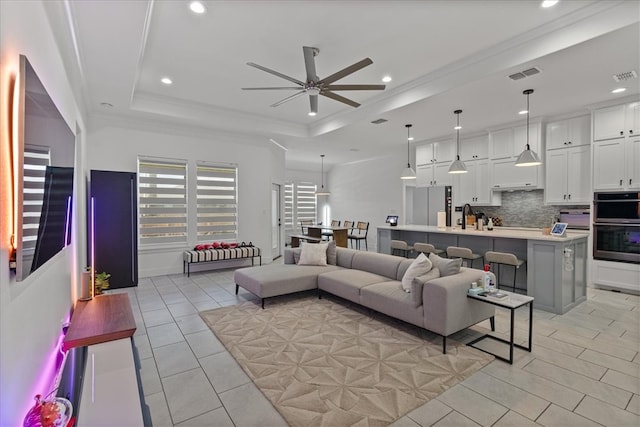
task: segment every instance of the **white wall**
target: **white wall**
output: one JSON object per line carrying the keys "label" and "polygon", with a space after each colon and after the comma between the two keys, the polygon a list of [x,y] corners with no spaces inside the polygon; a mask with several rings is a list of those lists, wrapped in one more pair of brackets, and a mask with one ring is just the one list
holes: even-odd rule
{"label": "white wall", "polygon": [[[72,244],[54,257],[24,281],[16,283],[14,274],[8,268],[12,216],[10,147],[9,122],[11,115],[9,97],[12,82],[18,69],[18,54],[26,55],[36,72],[72,130],[76,131],[76,121],[83,125],[55,38],[42,3],[34,1],[3,1],[0,4],[0,175],[0,205],[1,209],[0,244],[0,425],[5,426],[21,425],[26,412],[34,404],[33,397],[37,392],[45,394],[50,391],[51,373],[45,371],[51,368],[61,330],[61,321],[66,320],[75,292],[78,274],[74,273],[77,254],[75,243],[80,238],[75,217]],[[83,194],[82,188],[78,189],[79,180],[76,180],[76,194]],[[76,147],[76,160],[81,149],[81,140]]]}
{"label": "white wall", "polygon": [[[174,159],[184,159],[188,161],[189,184],[195,183],[195,168],[197,160],[238,164],[238,232],[238,241],[250,242],[263,249],[263,263],[271,261],[271,183],[284,183],[284,152],[267,141],[253,141],[226,134],[139,121],[135,123],[119,121],[101,117],[87,134],[87,171],[92,169],[137,172],[137,156],[149,156]],[[188,192],[189,228],[191,232],[187,246],[168,249],[139,249],[139,277],[145,277],[182,272],[182,251],[196,245],[196,187],[190,184]]]}
{"label": "white wall", "polygon": [[332,210],[332,219],[370,222],[367,247],[371,251],[377,251],[377,226],[385,225],[386,216],[391,214],[403,216],[403,184],[400,178],[402,171],[406,166],[406,153],[401,150],[397,150],[384,157],[346,164],[333,166],[328,176],[329,188],[331,192],[329,200]]}

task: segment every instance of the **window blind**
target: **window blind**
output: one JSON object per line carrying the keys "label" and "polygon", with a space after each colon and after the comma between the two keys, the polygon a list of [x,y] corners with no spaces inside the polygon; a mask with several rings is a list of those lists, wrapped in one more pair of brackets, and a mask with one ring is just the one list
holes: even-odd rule
{"label": "window blind", "polygon": [[49,147],[25,144],[24,151],[24,158],[23,162],[24,166],[23,215],[23,223],[22,230],[23,236],[22,241],[24,253],[33,253],[35,249],[36,244],[44,194],[44,187],[46,167],[50,165],[51,161],[50,151]]}
{"label": "window blind", "polygon": [[140,232],[140,245],[187,243],[187,170],[186,161],[181,160],[143,158],[138,157],[138,185]]}
{"label": "window blind", "polygon": [[197,162],[197,240],[202,243],[222,240],[229,241],[235,241],[237,237],[237,165],[226,165],[203,162]]}
{"label": "window blind", "polygon": [[284,217],[285,221],[285,229],[290,230],[295,228],[294,215],[294,187],[293,183],[285,183],[284,190],[284,211],[285,213]]}
{"label": "window blind", "polygon": [[315,223],[317,217],[316,206],[316,184],[308,182],[300,182],[296,184],[296,216],[297,222],[304,220],[311,220]]}

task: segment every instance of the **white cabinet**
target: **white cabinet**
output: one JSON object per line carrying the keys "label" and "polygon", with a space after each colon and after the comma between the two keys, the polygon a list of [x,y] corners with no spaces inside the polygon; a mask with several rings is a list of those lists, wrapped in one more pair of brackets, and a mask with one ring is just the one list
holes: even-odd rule
{"label": "white cabinet", "polygon": [[574,118],[555,122],[551,122],[546,125],[546,148],[549,150],[590,144],[590,116],[581,116]]}
{"label": "white cabinet", "polygon": [[631,137],[640,135],[640,102],[626,104],[603,108],[594,111],[593,137],[594,141],[598,141],[624,138],[626,135]]}
{"label": "white cabinet", "polygon": [[500,197],[492,197],[489,176],[489,161],[485,159],[483,160],[474,160],[466,162],[468,173],[458,175],[457,181],[455,188],[454,194],[457,205],[461,205],[466,203],[485,206],[490,205],[499,205],[501,201]]}
{"label": "white cabinet", "polygon": [[484,135],[471,138],[464,139],[460,141],[460,146],[459,151],[460,159],[464,162],[472,160],[482,159],[486,159],[488,156],[488,135]]}
{"label": "white cabinet", "polygon": [[416,146],[416,166],[427,164],[452,162],[455,156],[455,144],[453,140],[449,139],[446,140],[438,141]]}
{"label": "white cabinet", "polygon": [[546,160],[546,176],[545,203],[558,205],[566,204],[589,203],[591,199],[590,184],[590,147],[586,146],[580,146],[563,149],[548,150]]}
{"label": "white cabinet", "polygon": [[491,173],[492,179],[492,186],[493,190],[500,191],[508,189],[533,189],[540,188],[540,166],[521,167],[515,166],[515,160],[511,158],[506,159],[493,160]]}
{"label": "white cabinet", "polygon": [[416,171],[416,186],[419,187],[432,186],[453,185],[454,180],[453,175],[448,173],[450,162],[445,163],[438,163],[418,165]]}
{"label": "white cabinet", "polygon": [[490,158],[493,159],[509,158],[513,156],[513,131],[510,127],[509,129],[504,129],[492,132],[489,135],[489,146]]}
{"label": "white cabinet", "polygon": [[593,147],[593,191],[604,190],[620,190],[640,188],[640,102],[626,104],[594,110],[593,117],[594,140]]}

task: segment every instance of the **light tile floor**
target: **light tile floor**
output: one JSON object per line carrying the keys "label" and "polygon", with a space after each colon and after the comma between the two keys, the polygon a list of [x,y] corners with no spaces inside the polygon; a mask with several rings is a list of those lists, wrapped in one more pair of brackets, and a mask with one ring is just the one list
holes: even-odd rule
{"label": "light tile floor", "polygon": [[[640,426],[640,296],[589,288],[588,300],[564,315],[560,315],[534,310],[533,352],[516,349],[514,366],[495,360],[478,372],[395,422],[393,427],[428,426],[613,426]],[[193,273],[189,279],[181,274],[142,279],[137,288],[120,290],[129,294],[138,328],[134,336],[134,345],[139,357],[142,392],[148,411],[145,415],[145,424],[156,426],[198,426],[275,427],[288,425],[255,386],[200,318],[197,312],[256,299],[244,290],[236,297],[233,270]],[[516,313],[516,341],[524,344],[528,336],[528,307]],[[488,321],[451,336],[458,341],[467,342],[488,331]],[[497,334],[508,337],[508,312],[500,310],[496,317]],[[506,355],[505,345],[486,339],[483,344]],[[440,344],[440,337],[426,333],[427,338]]]}

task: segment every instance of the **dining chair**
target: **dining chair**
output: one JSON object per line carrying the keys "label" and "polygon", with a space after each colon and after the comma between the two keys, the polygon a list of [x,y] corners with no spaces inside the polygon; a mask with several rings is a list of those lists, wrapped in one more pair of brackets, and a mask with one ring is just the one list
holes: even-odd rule
{"label": "dining chair", "polygon": [[368,250],[367,239],[368,230],[369,226],[369,222],[358,221],[354,232],[349,234],[348,238],[350,242],[354,242],[356,249],[360,249],[360,241],[364,241],[365,246],[365,250]]}
{"label": "dining chair", "polygon": [[[329,230],[326,230],[321,233],[323,239],[330,240],[333,236],[333,231]],[[332,220],[331,223],[331,227],[339,227],[341,221],[339,220]]]}
{"label": "dining chair", "polygon": [[307,235],[308,233],[308,226],[313,225],[313,221],[309,219],[304,219],[306,220],[300,220],[301,233],[304,235]]}

